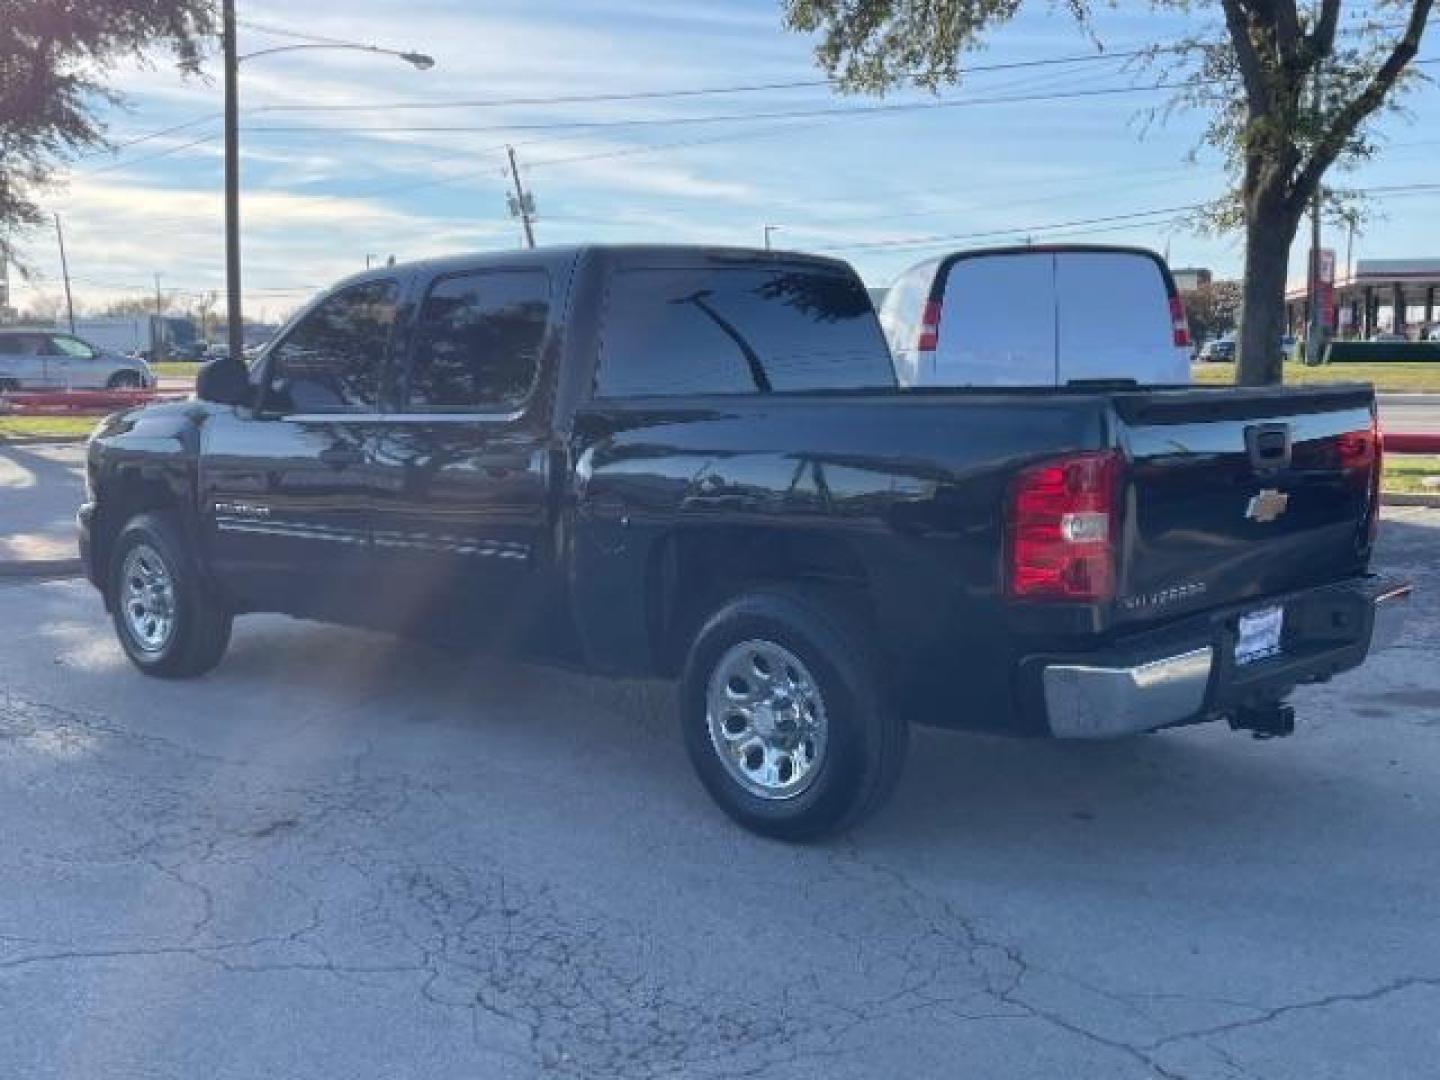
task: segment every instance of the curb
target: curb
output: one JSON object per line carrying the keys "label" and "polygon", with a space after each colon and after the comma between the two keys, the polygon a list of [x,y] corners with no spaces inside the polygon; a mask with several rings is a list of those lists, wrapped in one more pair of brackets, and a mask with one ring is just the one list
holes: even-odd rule
{"label": "curb", "polygon": [[11,578],[68,578],[81,576],[84,572],[82,560],[77,558],[34,560],[12,560],[0,561],[0,579]]}
{"label": "curb", "polygon": [[1395,493],[1382,491],[1381,496],[1382,505],[1391,506],[1421,507],[1440,508],[1440,493]]}
{"label": "curb", "polygon": [[7,446],[24,445],[52,445],[75,444],[82,445],[87,441],[87,437],[79,437],[72,435],[59,436],[55,435],[50,436],[40,435],[38,436],[24,436],[12,437],[0,436],[0,450]]}

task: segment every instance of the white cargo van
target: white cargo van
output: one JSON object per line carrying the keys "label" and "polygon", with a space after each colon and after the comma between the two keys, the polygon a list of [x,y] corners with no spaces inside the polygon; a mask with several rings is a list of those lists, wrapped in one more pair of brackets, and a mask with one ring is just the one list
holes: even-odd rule
{"label": "white cargo van", "polygon": [[919,264],[903,273],[889,291],[880,313],[901,386],[976,386],[1059,385],[1088,380],[1131,380],[1140,385],[1187,384],[1190,377],[1191,342],[1183,306],[1168,267],[1158,253],[1138,248],[1079,245],[1045,245],[957,252]]}

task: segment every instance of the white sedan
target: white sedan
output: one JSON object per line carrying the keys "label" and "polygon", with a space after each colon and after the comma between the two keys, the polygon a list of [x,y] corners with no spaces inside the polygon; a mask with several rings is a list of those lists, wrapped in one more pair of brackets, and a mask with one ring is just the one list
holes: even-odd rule
{"label": "white sedan", "polygon": [[154,376],[143,359],[103,351],[73,335],[44,329],[0,328],[0,393],[20,390],[107,389],[137,389],[155,386]]}

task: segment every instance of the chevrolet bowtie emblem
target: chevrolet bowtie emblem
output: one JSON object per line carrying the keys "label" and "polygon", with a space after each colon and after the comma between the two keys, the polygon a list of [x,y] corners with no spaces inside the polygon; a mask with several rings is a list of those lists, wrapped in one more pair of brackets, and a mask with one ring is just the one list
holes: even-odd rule
{"label": "chevrolet bowtie emblem", "polygon": [[1285,513],[1288,506],[1289,494],[1273,489],[1263,489],[1249,499],[1245,514],[1246,518],[1262,523],[1272,522]]}

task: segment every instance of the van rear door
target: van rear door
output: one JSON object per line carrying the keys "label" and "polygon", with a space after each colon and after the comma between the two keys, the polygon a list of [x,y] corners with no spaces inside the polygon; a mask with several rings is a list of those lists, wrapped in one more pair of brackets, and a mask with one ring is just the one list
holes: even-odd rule
{"label": "van rear door", "polygon": [[1055,251],[1056,340],[1057,384],[1096,379],[1130,379],[1141,385],[1183,385],[1189,382],[1188,330],[1183,326],[1183,309],[1178,310],[1171,300],[1178,296],[1161,260],[1142,250],[1066,250]]}
{"label": "van rear door", "polygon": [[938,341],[929,368],[922,362],[918,385],[979,386],[1056,385],[1056,337],[1053,256],[1048,252],[1009,251],[968,254],[954,259],[942,271],[944,282],[940,313]]}

